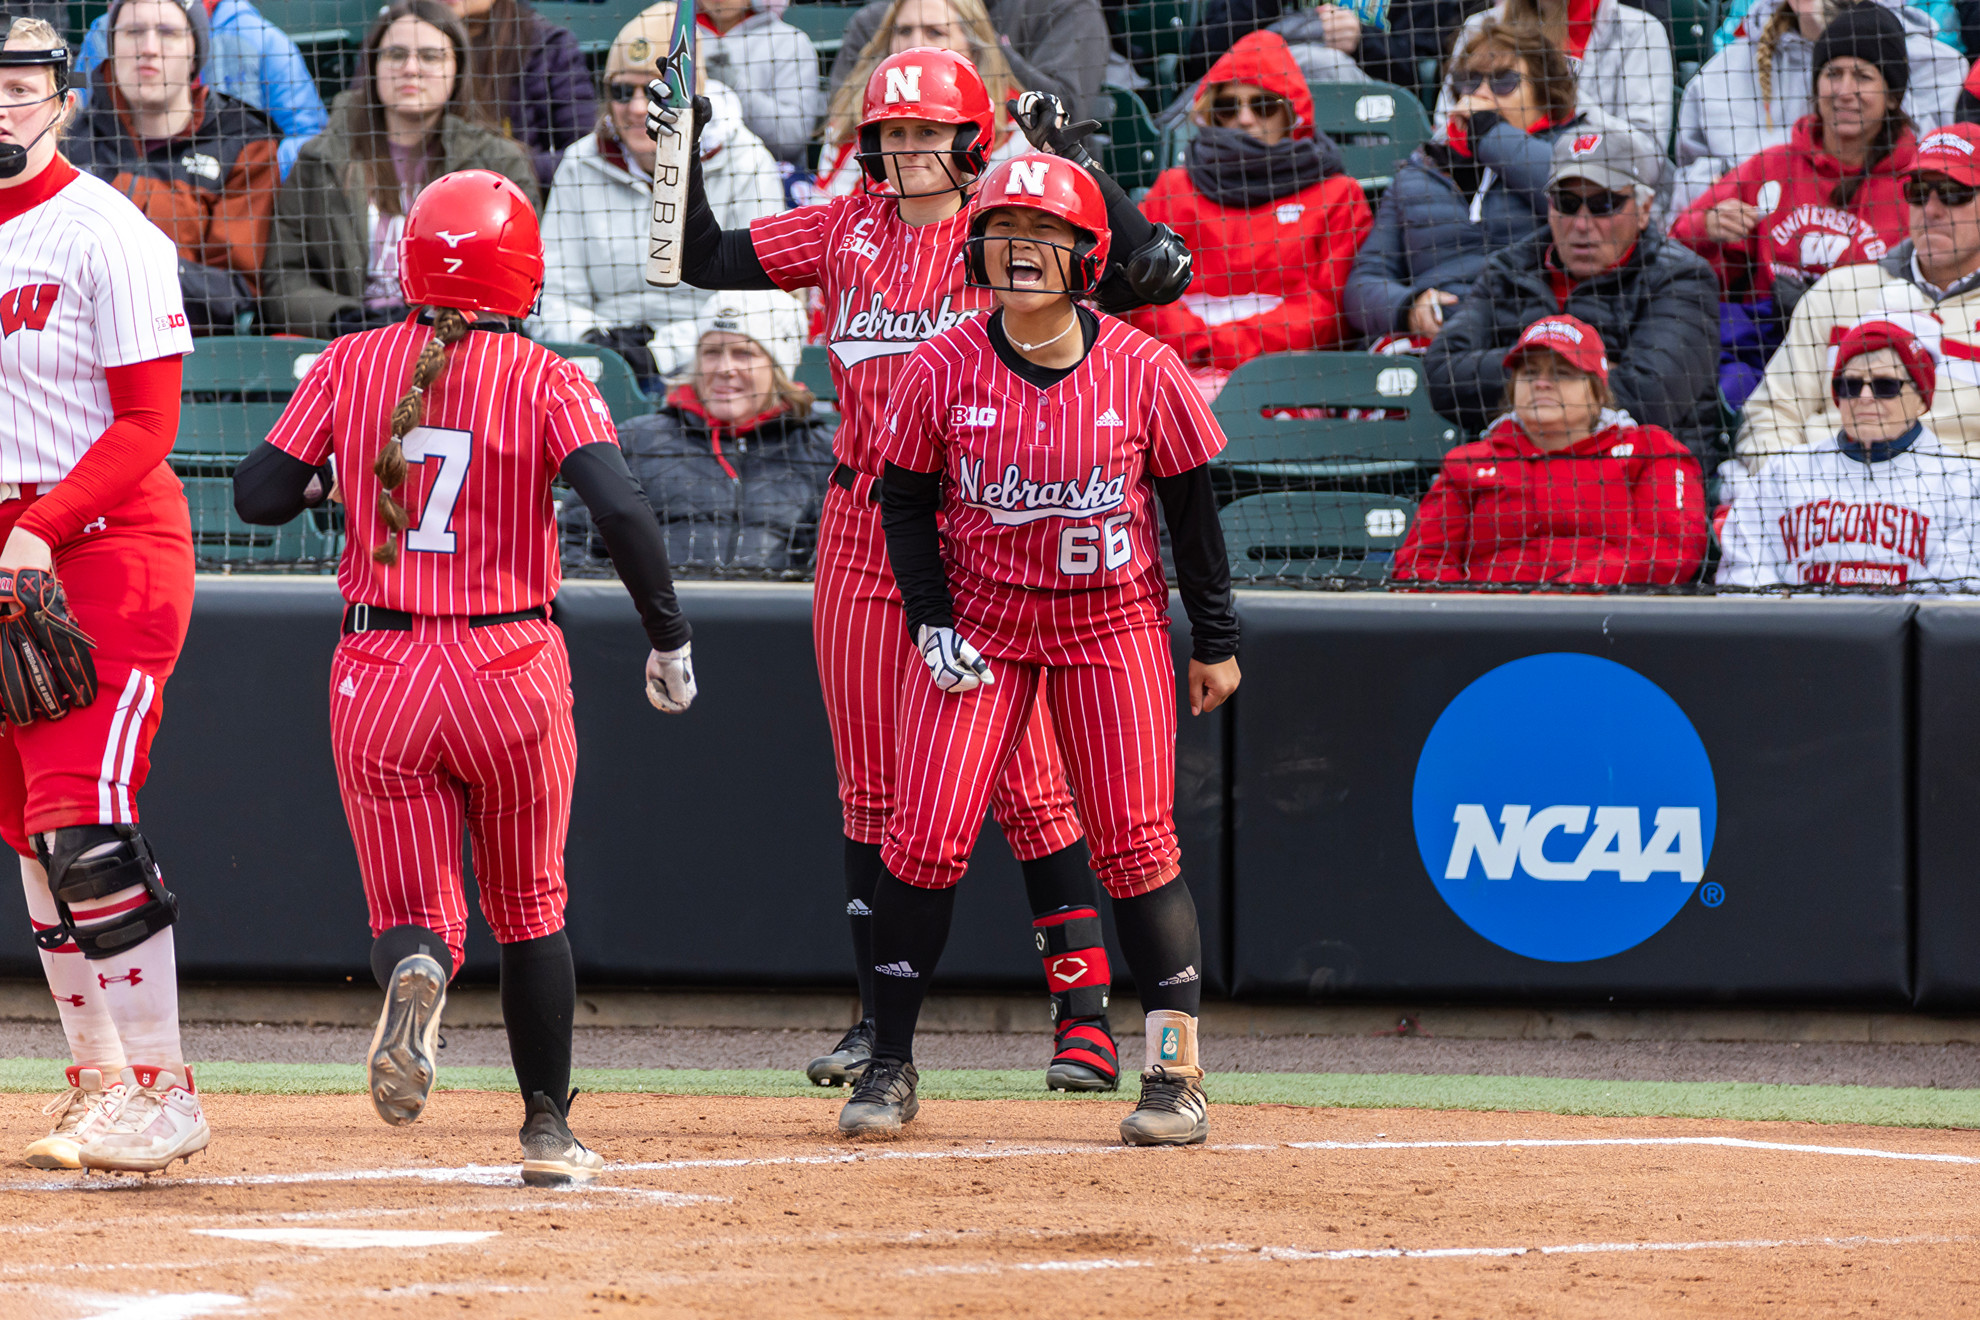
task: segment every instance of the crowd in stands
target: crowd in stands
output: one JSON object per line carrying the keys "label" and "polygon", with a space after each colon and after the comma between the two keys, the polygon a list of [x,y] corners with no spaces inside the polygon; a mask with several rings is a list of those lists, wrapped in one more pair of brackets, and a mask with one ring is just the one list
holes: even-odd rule
{"label": "crowd in stands", "polygon": [[[992,163],[1029,148],[1003,102],[1039,90],[1111,128],[1125,98],[1164,132],[1133,187],[1147,219],[1173,227],[1194,254],[1194,280],[1179,301],[1132,312],[1134,324],[1175,350],[1213,403],[1243,364],[1267,354],[1344,350],[1390,354],[1449,427],[1445,458],[1383,479],[1415,512],[1386,574],[1397,586],[1980,588],[1980,63],[1980,2],[1861,0],[1729,0],[1705,6],[1717,31],[1673,30],[1669,0],[1196,0],[1194,25],[1149,44],[1134,24],[1149,0],[874,0],[850,12],[824,57],[789,0],[680,0],[697,7],[697,89],[713,109],[697,145],[709,202],[722,228],[877,185],[859,161],[856,123],[868,73],[890,53],[937,46],[972,60],[993,92]],[[633,12],[614,38],[580,37],[520,0],[390,0],[344,50],[310,55],[250,0],[115,0],[76,40],[77,113],[64,130],[70,160],[125,192],[178,245],[185,306],[197,333],[332,337],[404,318],[395,260],[406,208],[423,187],[450,171],[485,167],[511,178],[541,210],[549,275],[528,334],[622,357],[653,410],[620,425],[629,461],[666,527],[675,563],[694,571],[803,574],[809,567],[836,415],[802,384],[801,348],[822,343],[826,309],[779,291],[723,293],[649,287],[643,273],[655,147],[645,134],[645,85],[671,37],[675,0]],[[1373,105],[1421,97],[1431,135],[1379,176],[1351,164]],[[603,548],[575,505],[562,522],[570,562],[603,565]],[[1268,412],[1295,421],[1410,417],[1408,410],[1295,406]],[[1367,490],[1369,479],[1298,472],[1262,489]],[[1351,124],[1321,113],[1368,88]]]}

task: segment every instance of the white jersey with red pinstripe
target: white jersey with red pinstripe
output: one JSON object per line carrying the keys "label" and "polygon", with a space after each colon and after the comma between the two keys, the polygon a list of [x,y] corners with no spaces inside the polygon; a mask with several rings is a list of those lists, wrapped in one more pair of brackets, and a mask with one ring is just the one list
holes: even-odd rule
{"label": "white jersey with red pinstripe", "polygon": [[756,254],[769,276],[787,291],[817,286],[825,299],[830,364],[843,421],[834,440],[835,455],[848,466],[874,476],[880,475],[875,430],[903,364],[920,344],[986,312],[991,305],[989,292],[965,286],[962,253],[968,225],[968,208],[945,220],[915,227],[901,220],[896,198],[857,195],[760,218],[749,226]]}
{"label": "white jersey with red pinstripe", "polygon": [[609,410],[589,381],[569,361],[515,333],[475,330],[447,349],[446,364],[426,394],[423,422],[403,439],[410,475],[395,494],[411,516],[397,565],[378,565],[370,554],[389,534],[376,506],[380,485],[371,467],[388,438],[392,409],[411,382],[415,359],[433,334],[431,327],[410,321],[334,340],[313,365],[267,440],[296,459],[319,465],[333,452],[345,509],[347,542],[339,571],[339,584],[347,601],[432,616],[506,613],[548,604],[561,578],[550,484],[567,456],[585,444],[617,442]]}
{"label": "white jersey with red pinstripe", "polygon": [[[90,175],[77,174],[46,200],[0,222],[0,378],[7,386],[0,400],[0,483],[49,483],[60,480],[110,425],[114,417],[104,369],[190,353],[193,348],[179,287],[177,248],[124,195]],[[69,169],[59,158],[50,169]]]}
{"label": "white jersey with red pinstripe", "polygon": [[909,470],[944,473],[944,552],[958,619],[973,625],[968,639],[986,654],[1061,662],[1085,640],[1126,629],[1163,627],[1168,605],[1150,478],[1176,475],[1205,464],[1223,449],[1225,437],[1174,351],[1122,321],[1101,315],[1095,343],[1072,373],[1044,390],[1008,369],[990,343],[987,320],[972,321],[929,342],[913,354],[894,392],[879,457]]}

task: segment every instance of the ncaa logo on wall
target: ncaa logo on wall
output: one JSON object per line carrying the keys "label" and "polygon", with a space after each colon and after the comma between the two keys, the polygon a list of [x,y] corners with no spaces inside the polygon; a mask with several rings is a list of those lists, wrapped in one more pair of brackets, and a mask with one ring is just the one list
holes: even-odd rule
{"label": "ncaa logo on wall", "polygon": [[1509,662],[1476,679],[1443,711],[1425,742],[1414,779],[1413,821],[1422,860],[1445,903],[1475,932],[1507,950],[1542,961],[1577,962],[1608,957],[1638,945],[1662,929],[1700,888],[1716,828],[1716,785],[1706,750],[1685,713],[1661,688],[1626,666],[1595,656],[1554,652]]}

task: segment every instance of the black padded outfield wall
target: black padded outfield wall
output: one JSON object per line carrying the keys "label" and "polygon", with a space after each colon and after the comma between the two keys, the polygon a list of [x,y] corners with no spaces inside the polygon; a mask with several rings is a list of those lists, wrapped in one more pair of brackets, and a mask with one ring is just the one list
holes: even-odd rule
{"label": "black padded outfield wall", "polygon": [[1934,1011],[1970,1011],[1980,1006],[1980,602],[1945,602],[1924,603],[1917,614],[1916,911],[1916,987],[1918,1007]]}
{"label": "black padded outfield wall", "polygon": [[1469,599],[1244,593],[1246,680],[1233,731],[1234,989],[1241,995],[1583,1001],[1726,1001],[1902,1006],[1909,999],[1907,723],[1910,603],[1896,601]]}
{"label": "black padded outfield wall", "polygon": [[[851,986],[835,779],[811,648],[809,585],[686,583],[680,591],[695,628],[700,697],[686,716],[664,716],[646,704],[641,673],[647,646],[631,605],[616,582],[567,582],[556,611],[572,657],[579,760],[568,860],[569,927],[581,979],[588,982]],[[184,912],[177,934],[182,971],[190,977],[368,979],[366,910],[337,790],[328,737],[329,667],[341,602],[329,579],[201,578],[186,653],[170,683],[150,781],[140,798],[144,824]],[[992,824],[978,846],[938,985],[1043,988],[1018,869]],[[1223,990],[1223,714],[1196,720],[1180,715],[1178,817],[1187,873],[1204,911],[1207,983]],[[0,941],[6,974],[37,975],[18,889],[0,885],[17,940]],[[493,938],[472,914],[466,974],[487,979],[494,969]],[[1187,657],[1186,628],[1177,628],[1178,664]]]}

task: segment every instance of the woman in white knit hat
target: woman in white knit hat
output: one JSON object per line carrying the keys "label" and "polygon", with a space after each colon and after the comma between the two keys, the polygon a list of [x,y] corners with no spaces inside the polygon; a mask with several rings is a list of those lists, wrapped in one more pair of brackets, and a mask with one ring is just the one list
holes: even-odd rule
{"label": "woman in white knit hat", "polygon": [[[662,410],[621,427],[620,444],[667,537],[673,566],[776,573],[801,570],[811,562],[827,481],[834,462],[830,448],[835,419],[814,417],[811,392],[793,382],[803,337],[804,315],[794,298],[778,291],[731,291],[707,296],[696,319],[689,378],[669,392]],[[604,552],[580,504],[564,513],[566,550],[594,562]]]}
{"label": "woman in white knit hat", "polygon": [[[543,219],[547,274],[541,304],[528,329],[538,340],[593,343],[620,352],[650,389],[690,368],[696,319],[704,293],[685,284],[668,289],[650,287],[642,277],[651,219],[650,189],[656,144],[644,133],[644,84],[669,41],[676,6],[667,0],[643,11],[621,30],[608,53],[599,119],[595,130],[566,148]],[[724,227],[745,227],[752,219],[784,210],[785,198],[778,166],[763,142],[744,125],[737,96],[719,82],[704,79],[699,88],[714,110],[698,144],[709,203]]]}

